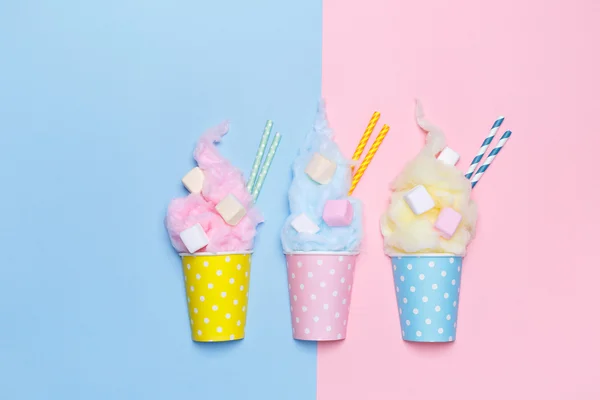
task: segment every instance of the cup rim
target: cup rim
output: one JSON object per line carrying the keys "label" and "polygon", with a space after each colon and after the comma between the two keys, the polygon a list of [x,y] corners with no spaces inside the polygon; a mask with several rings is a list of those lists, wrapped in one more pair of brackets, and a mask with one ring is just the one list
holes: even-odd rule
{"label": "cup rim", "polygon": [[220,252],[211,252],[189,253],[179,253],[179,256],[184,257],[190,257],[209,256],[230,255],[240,255],[253,254],[253,250],[250,250],[246,251],[242,251]]}
{"label": "cup rim", "polygon": [[452,253],[387,253],[386,251],[386,255],[390,257],[461,257],[465,257],[462,255],[460,255]]}
{"label": "cup rim", "polygon": [[288,252],[284,251],[285,256],[286,255],[335,255],[356,256],[360,254],[360,252],[337,251],[292,251]]}

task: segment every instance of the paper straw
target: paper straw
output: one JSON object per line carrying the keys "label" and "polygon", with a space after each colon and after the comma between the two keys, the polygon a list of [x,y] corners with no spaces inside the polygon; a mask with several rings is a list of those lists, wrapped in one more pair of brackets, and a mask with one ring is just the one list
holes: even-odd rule
{"label": "paper straw", "polygon": [[510,131],[506,131],[498,142],[496,146],[490,153],[476,173],[471,180],[472,189],[474,188],[485,172],[489,167],[497,155],[511,136],[512,132]]}
{"label": "paper straw", "polygon": [[380,113],[376,111],[373,114],[369,122],[367,127],[362,136],[352,157],[352,160],[355,161],[359,160],[370,137],[380,117]]}
{"label": "paper straw", "polygon": [[350,196],[353,192],[356,186],[360,180],[371,161],[389,130],[389,125],[384,125],[369,150],[367,154],[354,175],[352,181],[348,194]]}
{"label": "paper straw", "polygon": [[253,199],[256,201],[263,185],[266,176],[268,172],[277,149],[281,140],[281,136],[279,132],[277,132],[270,147],[265,160],[260,170],[256,183],[252,192]]}
{"label": "paper straw", "polygon": [[273,123],[271,120],[267,120],[259,145],[258,149],[251,171],[247,184],[247,190],[252,193],[254,185],[258,172],[267,144],[271,131]]}
{"label": "paper straw", "polygon": [[488,147],[495,136],[505,117],[501,116],[496,119],[488,135],[482,144],[476,156],[473,160],[465,176],[469,180],[477,168],[477,166],[483,157]]}

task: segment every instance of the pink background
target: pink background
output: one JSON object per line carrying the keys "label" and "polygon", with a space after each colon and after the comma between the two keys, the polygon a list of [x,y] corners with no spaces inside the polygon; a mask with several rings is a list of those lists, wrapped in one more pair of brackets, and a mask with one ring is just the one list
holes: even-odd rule
{"label": "pink background", "polygon": [[[357,267],[347,340],[318,346],[318,399],[504,399],[509,398],[600,399],[600,271],[596,257],[599,217],[598,172],[600,67],[598,55],[600,32],[600,1],[510,0],[495,2],[472,0],[368,1],[324,0],[323,94],[328,102],[330,120],[346,153],[351,154],[373,110],[383,113],[378,128],[387,122],[392,129],[354,194],[365,202],[366,241]],[[402,342],[395,302],[390,261],[384,256],[377,222],[388,200],[387,185],[405,164],[421,147],[425,136],[415,127],[413,98],[422,98],[427,116],[445,130],[450,145],[463,156],[458,166],[465,170],[498,114],[507,116],[501,131],[512,129],[513,136],[479,184],[474,195],[481,209],[477,235],[465,261],[456,344],[416,345]]]}

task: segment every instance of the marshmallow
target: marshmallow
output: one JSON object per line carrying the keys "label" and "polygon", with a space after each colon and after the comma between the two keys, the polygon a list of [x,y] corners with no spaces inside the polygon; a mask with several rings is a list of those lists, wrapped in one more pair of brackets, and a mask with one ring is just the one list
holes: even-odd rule
{"label": "marshmallow", "polygon": [[226,223],[233,226],[237,225],[240,221],[246,214],[246,210],[236,197],[231,194],[229,194],[216,205],[216,209]]}
{"label": "marshmallow", "polygon": [[449,147],[445,147],[439,154],[437,157],[438,160],[448,165],[455,166],[458,161],[460,157],[460,155]]}
{"label": "marshmallow", "polygon": [[298,232],[301,233],[316,234],[320,230],[319,226],[312,221],[306,214],[302,213],[293,219],[291,223],[292,227]]}
{"label": "marshmallow", "polygon": [[435,228],[440,231],[441,235],[446,239],[450,239],[454,234],[462,219],[462,215],[453,209],[451,208],[445,208],[441,210],[441,211],[435,224]]}
{"label": "marshmallow", "polygon": [[305,173],[314,181],[318,183],[323,185],[329,183],[332,179],[337,167],[336,163],[335,163],[321,155],[320,153],[315,153],[308,164],[305,169]]}
{"label": "marshmallow", "polygon": [[353,208],[349,200],[343,199],[345,200],[328,200],[325,205],[323,213],[323,219],[328,226],[333,227],[347,226],[351,224],[353,216]]}
{"label": "marshmallow", "polygon": [[184,176],[182,180],[183,185],[187,188],[189,192],[194,193],[199,193],[202,191],[204,180],[204,175],[203,171],[199,168],[195,167]]}
{"label": "marshmallow", "polygon": [[185,230],[180,233],[180,237],[183,243],[190,253],[194,253],[201,249],[207,245],[209,241],[208,237],[200,224],[196,224],[191,227]]}
{"label": "marshmallow", "polygon": [[415,215],[420,215],[432,209],[435,205],[434,201],[427,191],[424,186],[418,185],[410,191],[404,195],[404,199]]}

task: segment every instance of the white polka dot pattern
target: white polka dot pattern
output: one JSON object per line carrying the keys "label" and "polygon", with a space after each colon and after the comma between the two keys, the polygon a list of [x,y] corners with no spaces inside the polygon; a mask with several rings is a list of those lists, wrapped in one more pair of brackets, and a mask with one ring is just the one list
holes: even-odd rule
{"label": "white polka dot pattern", "polygon": [[299,340],[320,341],[345,340],[347,329],[352,286],[357,255],[337,254],[317,254],[306,253],[302,254],[286,254],[290,300],[292,319],[293,337]]}
{"label": "white polka dot pattern", "polygon": [[458,256],[447,256],[409,255],[411,256],[392,257],[393,271],[398,308],[401,322],[403,339],[407,341],[426,342],[450,342],[455,340],[462,266],[463,258]]}
{"label": "white polka dot pattern", "polygon": [[190,324],[192,328],[192,340],[200,342],[217,342],[244,339],[245,334],[246,310],[248,299],[249,276],[251,257],[250,253],[205,255],[200,253],[192,256],[183,256],[183,269],[186,286]]}

